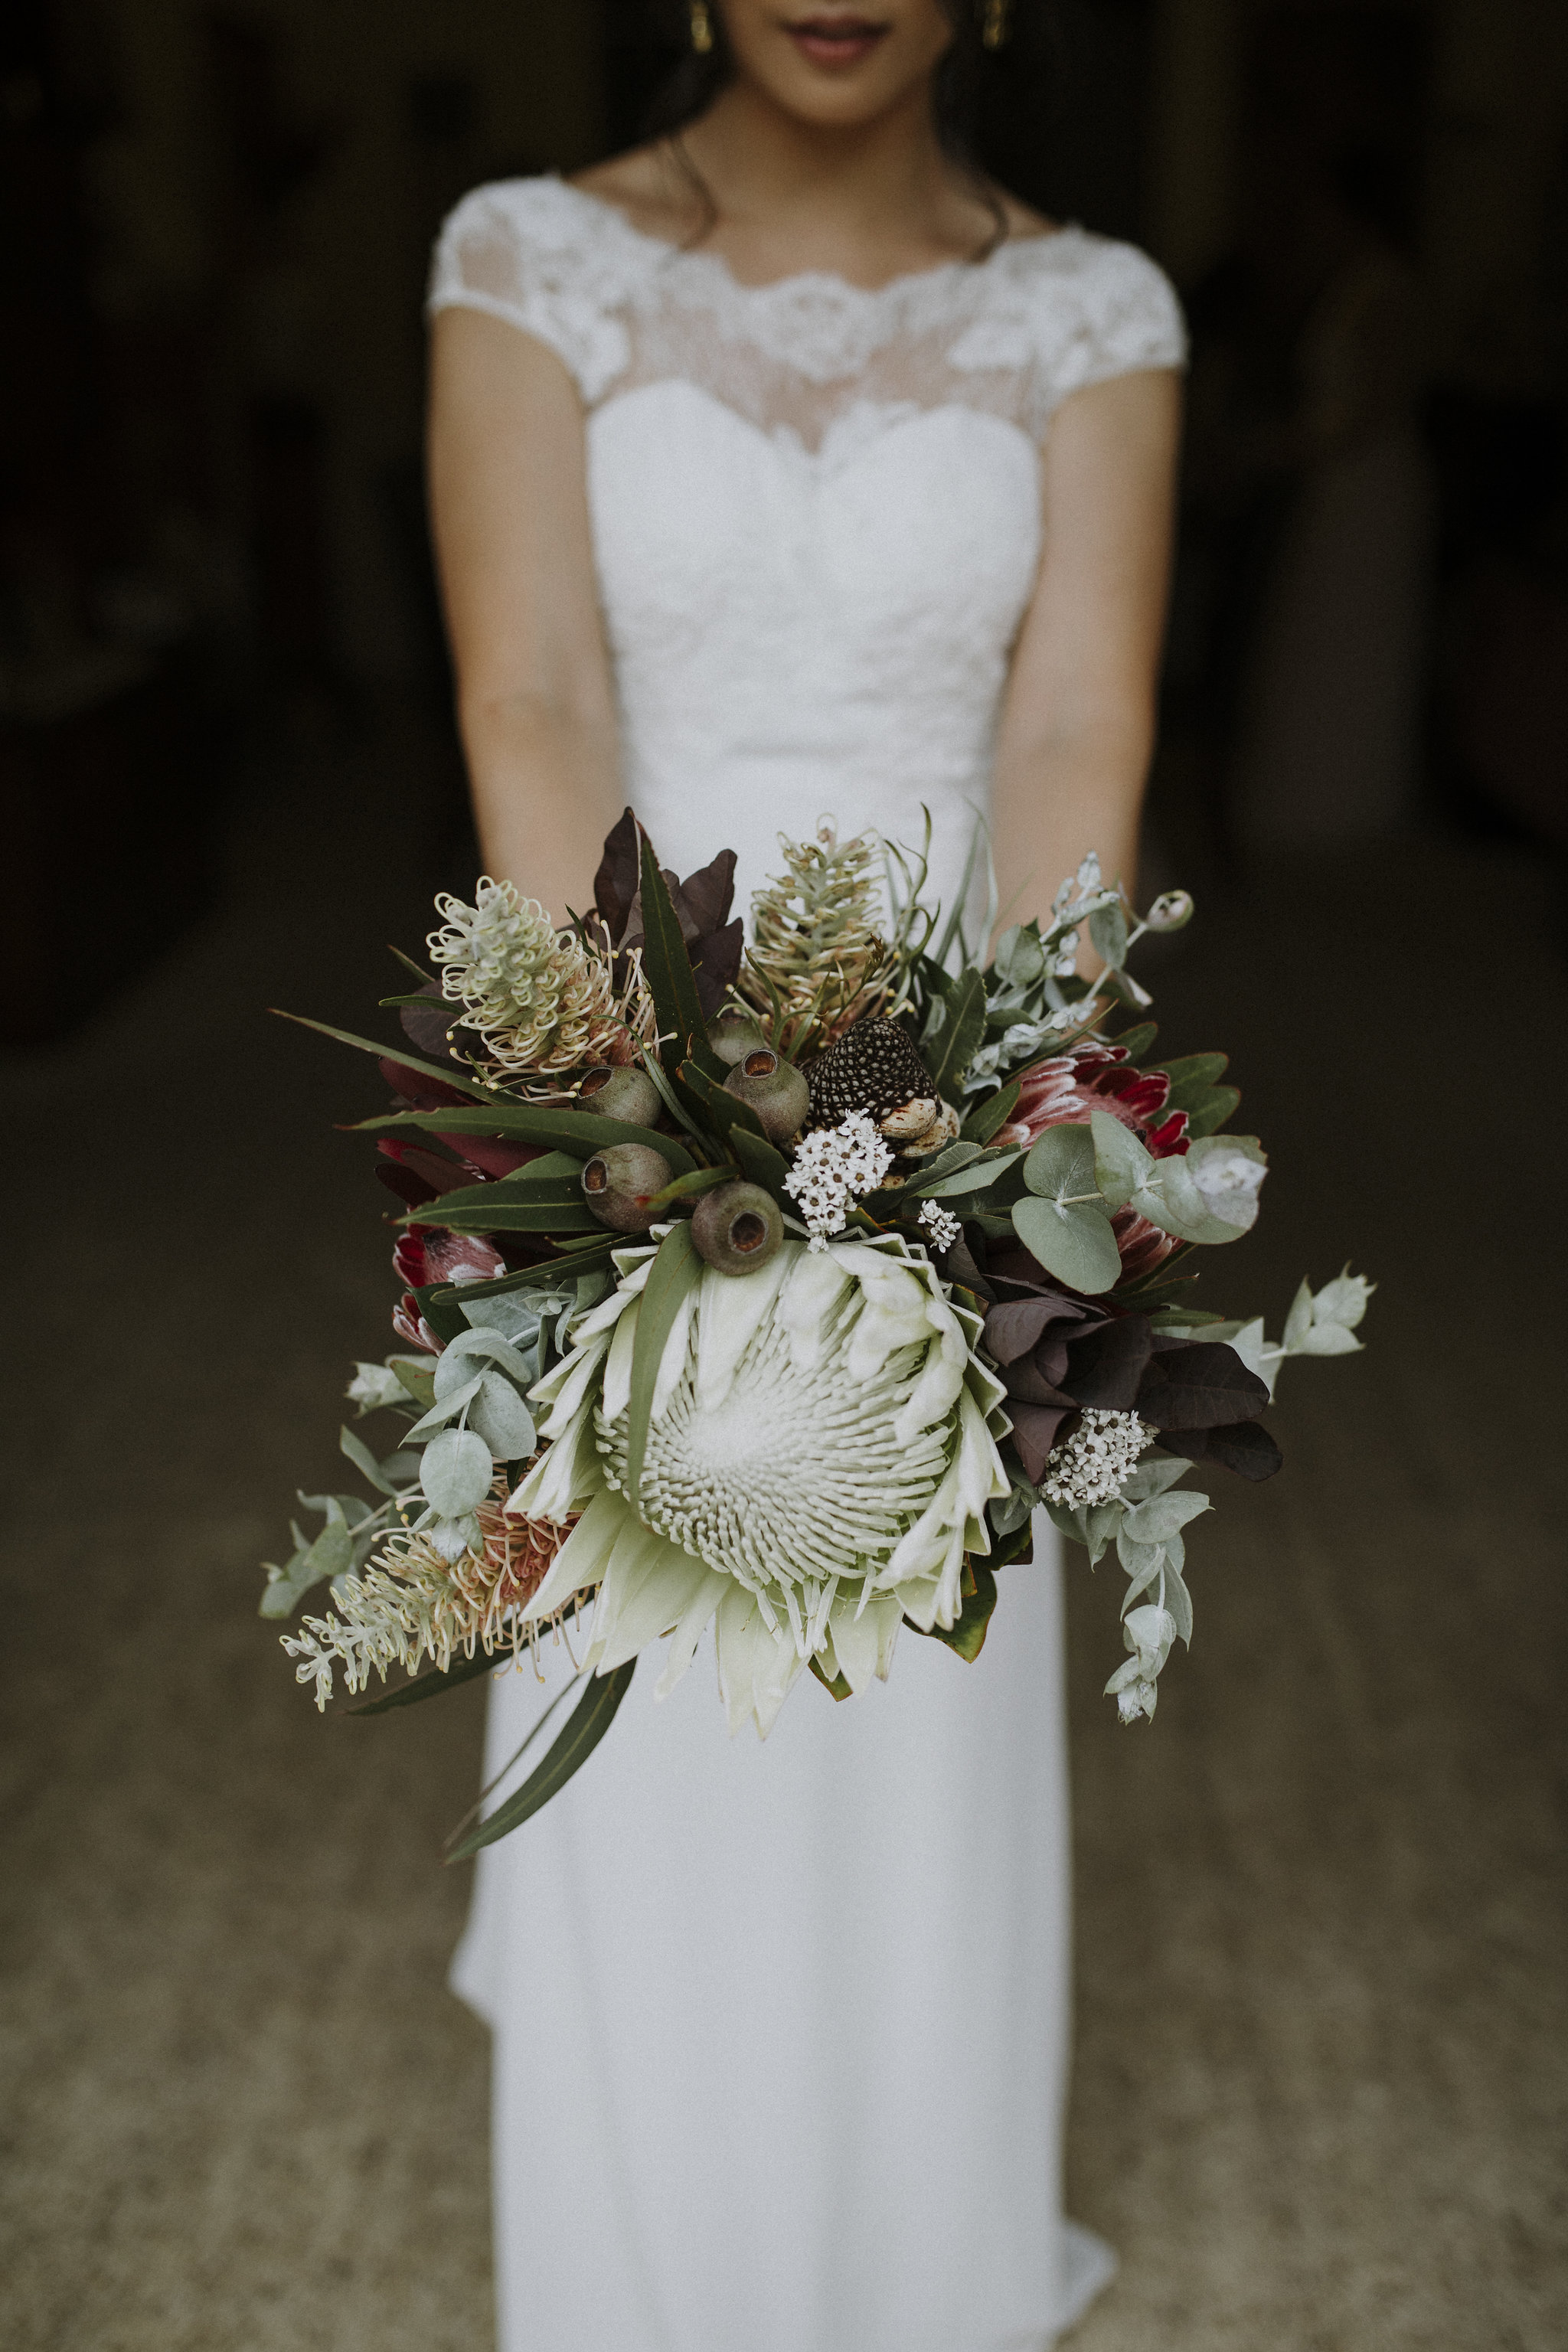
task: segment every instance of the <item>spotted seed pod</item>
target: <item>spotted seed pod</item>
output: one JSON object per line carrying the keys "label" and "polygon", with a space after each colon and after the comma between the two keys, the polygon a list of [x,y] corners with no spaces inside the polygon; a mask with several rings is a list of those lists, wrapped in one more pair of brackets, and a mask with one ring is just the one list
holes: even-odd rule
{"label": "spotted seed pod", "polygon": [[813,1064],[807,1073],[812,1126],[821,1128],[836,1127],[849,1114],[863,1111],[878,1121],[916,1101],[934,1101],[937,1092],[914,1045],[898,1024],[880,1015],[868,1015],[858,1022]]}

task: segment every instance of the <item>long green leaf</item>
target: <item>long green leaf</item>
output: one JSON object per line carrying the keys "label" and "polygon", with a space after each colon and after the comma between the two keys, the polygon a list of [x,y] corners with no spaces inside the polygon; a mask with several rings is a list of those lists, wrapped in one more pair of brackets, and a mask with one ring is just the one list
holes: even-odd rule
{"label": "long green leaf", "polygon": [[1219,1131],[1236,1112],[1241,1098],[1240,1090],[1231,1086],[1217,1086],[1210,1088],[1202,1100],[1189,1113],[1188,1133],[1193,1140],[1199,1140]]}
{"label": "long green leaf", "polygon": [[382,1114],[355,1123],[359,1131],[407,1124],[437,1132],[504,1138],[561,1150],[581,1160],[620,1142],[639,1142],[660,1151],[677,1173],[688,1172],[697,1164],[678,1137],[584,1111],[499,1103],[493,1111],[459,1109]]}
{"label": "long green leaf", "polygon": [[641,838],[640,887],[645,939],[642,952],[643,969],[652,994],[661,1039],[660,1055],[665,1068],[671,1076],[687,1055],[691,1036],[706,1039],[706,1026],[684,939],[648,836]]}
{"label": "long green leaf", "polygon": [[511,1653],[499,1651],[489,1655],[478,1647],[472,1658],[456,1654],[447,1668],[430,1667],[406,1684],[381,1696],[347,1709],[348,1714],[359,1717],[375,1716],[420,1703],[495,1670],[512,1666]]}
{"label": "long green leaf", "polygon": [[647,1197],[643,1206],[649,1212],[658,1212],[677,1202],[699,1196],[724,1183],[734,1181],[736,1171],[732,1166],[722,1164],[712,1168],[702,1169],[675,1179],[659,1192]]}
{"label": "long green leaf", "polygon": [[490,1089],[463,1076],[455,1066],[437,1066],[409,1054],[395,1045],[372,1040],[307,1017],[294,1014],[281,1008],[268,1008],[278,1017],[284,1018],[351,1046],[435,1079],[480,1102],[500,1101]]}
{"label": "long green leaf", "polygon": [[655,1386],[665,1345],[684,1299],[701,1276],[704,1265],[696,1248],[689,1222],[676,1223],[661,1242],[638,1303],[630,1381],[626,1496],[635,1510],[638,1496]]}
{"label": "long green leaf", "polygon": [[969,1114],[960,1129],[961,1139],[984,1145],[1001,1127],[1008,1122],[1019,1098],[1020,1084],[1016,1079]]}
{"label": "long green leaf", "polygon": [[[978,1559],[966,1563],[963,1578],[963,1603],[958,1618],[951,1630],[932,1625],[929,1636],[941,1642],[971,1664],[980,1655],[998,1598],[995,1579],[989,1566]],[[905,1619],[915,1632],[924,1631]]]}
{"label": "long green leaf", "polygon": [[962,1088],[962,1080],[984,1037],[986,1003],[984,977],[978,969],[971,967],[951,984],[946,995],[946,1019],[925,1057],[934,1091],[950,1100],[955,1099]]}
{"label": "long green leaf", "polygon": [[452,1849],[450,1861],[464,1860],[512,1832],[558,1793],[587,1760],[610,1727],[631,1682],[637,1663],[635,1656],[605,1676],[595,1676],[551,1749],[520,1789]]}
{"label": "long green leaf", "polygon": [[1223,1076],[1227,1066],[1228,1056],[1221,1053],[1208,1053],[1175,1058],[1161,1066],[1171,1083],[1167,1106],[1169,1109],[1190,1108],[1198,1104]]}
{"label": "long green leaf", "polygon": [[409,1213],[399,1222],[409,1225],[436,1226],[458,1234],[520,1233],[552,1234],[587,1234],[603,1229],[583,1201],[554,1205],[504,1201],[488,1206],[479,1203],[447,1209],[446,1203],[452,1196]]}
{"label": "long green leaf", "polygon": [[750,1132],[744,1126],[738,1123],[731,1127],[727,1139],[742,1171],[748,1179],[771,1193],[784,1204],[788,1199],[783,1191],[784,1180],[789,1171],[789,1164],[773,1143]]}

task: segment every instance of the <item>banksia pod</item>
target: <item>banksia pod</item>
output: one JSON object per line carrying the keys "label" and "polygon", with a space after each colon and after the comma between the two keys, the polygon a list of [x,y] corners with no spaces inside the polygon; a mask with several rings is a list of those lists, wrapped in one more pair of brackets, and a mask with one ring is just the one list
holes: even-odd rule
{"label": "banksia pod", "polygon": [[783,1020],[774,1040],[788,1054],[808,1036],[817,1043],[832,1041],[855,1015],[883,997],[874,979],[887,954],[881,932],[881,896],[876,836],[866,833],[840,845],[833,819],[823,818],[814,842],[794,843],[780,837],[788,871],[754,894],[752,911],[752,946],[739,985],[766,1017]]}
{"label": "banksia pod", "polygon": [[435,901],[446,927],[429,935],[427,944],[447,1003],[463,1006],[455,1025],[477,1032],[484,1045],[486,1075],[531,1092],[556,1093],[561,1081],[584,1066],[626,1059],[628,1045],[647,1028],[647,995],[638,967],[634,966],[624,988],[617,986],[610,951],[568,930],[558,931],[542,906],[521,898],[511,882],[480,877],[473,906],[445,893]]}

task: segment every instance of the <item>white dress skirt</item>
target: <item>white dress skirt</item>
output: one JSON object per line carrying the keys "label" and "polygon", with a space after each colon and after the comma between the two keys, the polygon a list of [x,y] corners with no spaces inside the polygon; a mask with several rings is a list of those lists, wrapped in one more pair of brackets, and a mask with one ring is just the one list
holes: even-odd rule
{"label": "white dress skirt", "polygon": [[[803,1675],[766,1741],[728,1734],[710,1645],[662,1703],[649,1660],[586,1768],[539,1816],[479,1858],[474,1906],[452,1981],[495,2032],[495,2221],[501,2352],[1037,2352],[1076,2316],[1114,2267],[1108,2249],[1061,2217],[1060,2147],[1068,2066],[1068,1848],[1058,1540],[1042,1521],[1034,1562],[1006,1568],[985,1651],[973,1666],[906,1626],[887,1683],[840,1705]],[[560,181],[533,179],[476,190],[446,224],[430,299],[497,315],[558,353],[584,400],[595,556],[621,714],[628,794],[663,863],[684,877],[728,846],[739,853],[737,910],[779,863],[776,837],[810,838],[822,817],[917,846],[931,817],[930,895],[953,905],[989,796],[991,750],[1013,646],[1040,562],[1040,444],[1059,401],[1108,376],[1180,362],[1182,322],[1164,278],[1133,249],[1068,229],[868,291],[821,275],[745,288],[710,254],[676,251]],[[488,1771],[498,1771],[572,1667],[564,1649],[492,1683]],[[1058,875],[1002,877],[1020,915],[1048,903]],[[968,919],[984,917],[984,857],[972,870]]]}
{"label": "white dress skirt", "polygon": [[[452,1982],[495,2032],[494,2154],[501,2344],[515,2352],[1038,2352],[1082,2308],[1113,2267],[1104,2245],[1060,2218],[1060,2143],[1069,2049],[1069,1874],[1058,1538],[1042,1520],[1034,1562],[1006,1568],[986,1648],[973,1665],[905,1627],[888,1684],[838,1705],[812,1679],[797,1685],[766,1742],[728,1736],[709,1648],[668,1699],[655,1702],[653,1663],[639,1670],[608,1737],[561,1797],[480,1859],[476,1901]],[[563,1648],[542,1689],[530,1664],[492,1685],[487,1767],[498,1771],[572,1667]]]}

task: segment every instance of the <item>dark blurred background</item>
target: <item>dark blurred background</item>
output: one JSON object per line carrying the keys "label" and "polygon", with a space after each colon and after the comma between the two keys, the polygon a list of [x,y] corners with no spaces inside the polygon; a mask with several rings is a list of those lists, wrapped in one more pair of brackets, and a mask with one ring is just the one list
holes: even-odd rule
{"label": "dark blurred background", "polygon": [[[47,1038],[88,1013],[218,885],[223,818],[255,730],[310,709],[340,726],[374,730],[392,707],[447,742],[430,798],[438,831],[460,803],[420,484],[421,288],[433,231],[456,196],[485,176],[573,166],[633,139],[668,55],[642,0],[466,0],[235,7],[163,0],[11,0],[0,37],[0,752],[16,861],[4,1024],[16,1043]],[[1552,0],[1315,6],[1234,0],[1060,0],[1040,76],[1003,76],[984,125],[985,154],[1014,189],[1052,214],[1145,243],[1188,298],[1195,341],[1185,505],[1155,822],[1191,866],[1235,869],[1251,850],[1394,834],[1423,824],[1563,848],[1568,756],[1568,522],[1563,452],[1568,380],[1568,33]],[[92,940],[53,961],[41,883],[66,855]]]}
{"label": "dark blurred background", "polygon": [[[332,1125],[379,1107],[374,1068],[263,1015],[276,1003],[359,1028],[469,851],[421,489],[422,283],[443,211],[485,177],[576,166],[630,141],[668,58],[637,0],[11,0],[0,21],[0,766],[5,814],[6,1171],[5,1781],[0,1813],[0,2336],[20,2352],[465,2351],[489,2342],[484,2035],[440,1989],[467,1886],[435,1858],[475,1785],[479,1692],[374,1727],[318,1721],[252,1611],[293,1495],[342,1483],[334,1441],[348,1360],[383,1353],[393,1290],[363,1143]],[[1170,1667],[1154,1727],[1119,1735],[1099,1688],[1117,1654],[1114,1595],[1074,1561],[1068,1610],[1079,1852],[1079,2063],[1068,2158],[1072,2208],[1122,2249],[1124,2277],[1074,2337],[1089,2352],[1555,2352],[1568,2337],[1568,1903],[1564,1891],[1560,1352],[1564,1266],[1550,1172],[1563,1154],[1563,861],[1568,837],[1568,11],[1556,0],[1307,6],[1257,0],[1062,0],[1041,59],[998,77],[984,133],[996,172],[1047,212],[1146,244],[1179,283],[1195,335],[1183,515],[1146,881],[1193,887],[1202,919],[1146,971],[1176,1053],[1224,1045],[1274,1161],[1263,1225],[1205,1281],[1280,1322],[1297,1280],[1355,1261],[1380,1279],[1363,1359],[1289,1368],[1279,1410],[1286,1478],[1223,1495],[1200,1544],[1198,1646]]]}

